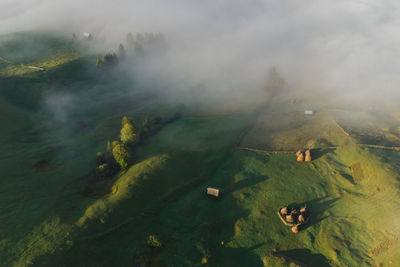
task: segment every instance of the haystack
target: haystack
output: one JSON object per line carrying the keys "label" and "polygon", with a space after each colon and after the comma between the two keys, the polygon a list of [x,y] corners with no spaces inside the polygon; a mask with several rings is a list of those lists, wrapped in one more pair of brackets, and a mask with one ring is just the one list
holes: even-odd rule
{"label": "haystack", "polygon": [[292,209],[291,214],[295,214],[293,215],[298,214],[299,214],[299,210],[297,209]]}
{"label": "haystack", "polygon": [[280,211],[282,215],[287,215],[287,208],[285,207],[280,210]]}
{"label": "haystack", "polygon": [[310,150],[306,150],[305,153],[305,162],[311,162],[311,154]]}
{"label": "haystack", "polygon": [[301,207],[295,208],[281,207],[278,211],[278,215],[283,223],[287,226],[291,227],[293,233],[298,233],[300,229],[298,228],[301,226],[305,224],[309,221],[311,213],[306,209],[305,205],[304,207],[300,208]]}
{"label": "haystack", "polygon": [[296,154],[297,156],[297,161],[299,162],[303,162],[304,161],[304,157],[303,152],[299,150]]}
{"label": "haystack", "polygon": [[285,218],[287,222],[292,223],[294,222],[293,216],[291,215],[287,215]]}

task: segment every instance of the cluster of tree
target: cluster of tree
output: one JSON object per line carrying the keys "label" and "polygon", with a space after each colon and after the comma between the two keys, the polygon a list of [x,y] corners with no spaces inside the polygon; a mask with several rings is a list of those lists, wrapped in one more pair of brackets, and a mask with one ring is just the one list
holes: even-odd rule
{"label": "cluster of tree", "polygon": [[[126,39],[126,44],[129,52],[139,56],[148,54],[153,53],[156,51],[162,51],[165,46],[165,39],[162,33],[138,33],[134,36],[132,33],[128,33]],[[118,64],[118,62],[122,61],[126,58],[127,54],[124,45],[120,43],[117,53],[108,53],[102,57],[97,58],[96,65],[99,68],[114,66]]]}
{"label": "cluster of tree", "polygon": [[97,58],[96,65],[99,68],[108,67],[117,65],[119,61],[118,57],[116,53],[107,53],[101,58]]}
{"label": "cluster of tree", "polygon": [[99,180],[108,178],[116,174],[118,171],[127,169],[132,162],[132,154],[136,145],[147,137],[157,132],[165,125],[179,118],[183,109],[183,105],[180,105],[172,115],[166,116],[153,115],[153,116],[142,120],[141,124],[137,128],[125,115],[122,119],[120,134],[119,139],[114,141],[107,141],[107,148],[105,153],[99,152],[97,154],[97,164],[94,173],[94,177]]}
{"label": "cluster of tree", "polygon": [[136,129],[130,120],[125,116],[123,116],[119,140],[113,141],[112,142],[108,141],[107,145],[107,149],[105,153],[97,152],[97,165],[95,171],[95,177],[99,179],[103,179],[109,177],[113,175],[120,170],[127,168],[131,160],[132,151],[138,139],[138,133]]}
{"label": "cluster of tree", "polygon": [[266,87],[266,91],[270,93],[271,97],[276,95],[280,93],[284,87],[285,83],[285,81],[283,77],[279,74],[275,68],[271,68],[268,74],[268,78]]}
{"label": "cluster of tree", "polygon": [[165,44],[165,39],[163,34],[161,33],[138,33],[134,36],[132,33],[128,33],[126,39],[126,43],[129,50],[134,52],[140,55],[144,54],[150,51],[150,50],[159,49],[163,48]]}
{"label": "cluster of tree", "polygon": [[125,59],[126,53],[124,46],[121,43],[118,48],[118,54],[116,53],[109,53],[105,54],[102,58],[97,58],[96,65],[99,68],[107,67],[111,67],[116,65],[121,61]]}

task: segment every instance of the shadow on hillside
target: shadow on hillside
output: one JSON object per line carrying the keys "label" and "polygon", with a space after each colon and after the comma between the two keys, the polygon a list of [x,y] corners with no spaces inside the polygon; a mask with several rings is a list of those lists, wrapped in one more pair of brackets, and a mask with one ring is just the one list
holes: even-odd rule
{"label": "shadow on hillside", "polygon": [[[41,107],[43,94],[47,92],[51,89],[51,92],[68,89],[69,92],[81,90],[81,86],[71,86],[72,83],[86,81],[90,81],[92,86],[98,79],[98,75],[94,75],[95,67],[89,68],[88,62],[95,62],[93,58],[88,56],[77,59],[74,59],[44,71],[29,73],[24,75],[7,77],[2,79],[2,90],[0,95],[8,102],[25,109],[33,109],[35,110]],[[96,82],[100,83],[101,81]]]}
{"label": "shadow on hillside", "polygon": [[328,261],[326,257],[321,254],[314,254],[308,249],[293,249],[291,250],[282,251],[274,252],[273,255],[275,256],[282,257],[290,261],[294,261],[295,263],[300,265],[303,266],[321,266],[319,267],[331,266]]}
{"label": "shadow on hillside", "polygon": [[247,248],[232,248],[221,246],[218,249],[216,254],[219,256],[212,258],[209,262],[209,266],[253,266],[251,267],[265,266],[260,258],[260,257],[253,252],[256,249],[265,245],[265,243],[261,243],[254,246]]}
{"label": "shadow on hillside", "polygon": [[340,175],[345,179],[347,180],[354,185],[356,183],[354,178],[349,171],[349,174],[342,170],[346,170],[346,169],[351,171],[351,168],[348,168],[350,167],[337,160],[332,158],[329,158],[330,163],[333,163],[339,166],[339,168],[343,171],[339,171]]}
{"label": "shadow on hillside", "polygon": [[312,160],[315,160],[335,150],[333,149],[322,148],[318,149],[311,149],[311,154]]}
{"label": "shadow on hillside", "polygon": [[[240,190],[244,188],[249,187],[264,181],[269,178],[266,176],[254,176],[256,177],[247,178],[235,183],[231,185],[223,191],[224,194],[229,193]],[[246,175],[247,177],[249,176],[247,175]]]}
{"label": "shadow on hillside", "polygon": [[[245,230],[240,227],[239,219],[249,217],[250,211],[239,205],[237,198],[233,196],[232,192],[247,188],[264,181],[269,177],[257,173],[253,173],[243,169],[241,162],[234,159],[230,164],[223,167],[227,172],[216,181],[216,185],[227,185],[221,187],[223,190],[223,194],[215,205],[209,205],[207,210],[204,210],[204,216],[197,233],[198,245],[203,253],[207,258],[207,266],[264,266],[262,260],[257,254],[256,250],[266,244],[260,243],[253,246],[236,248],[228,247],[226,245],[237,233]],[[234,176],[240,172],[245,178],[235,183]],[[263,163],[268,159],[262,158]],[[257,158],[257,154],[251,155]]]}
{"label": "shadow on hillside", "polygon": [[311,216],[309,222],[304,225],[300,228],[300,230],[304,230],[321,222],[330,216],[328,215],[324,215],[325,212],[328,211],[339,198],[328,199],[327,195],[324,197],[316,198],[312,200],[300,203],[292,203],[287,206],[292,207],[299,207],[304,206],[306,205],[308,209],[311,213]]}

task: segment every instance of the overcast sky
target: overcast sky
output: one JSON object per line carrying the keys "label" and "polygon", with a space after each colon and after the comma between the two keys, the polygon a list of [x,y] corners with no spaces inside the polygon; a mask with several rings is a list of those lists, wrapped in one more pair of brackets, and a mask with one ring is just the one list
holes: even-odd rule
{"label": "overcast sky", "polygon": [[63,31],[89,31],[106,36],[111,39],[122,40],[127,32],[139,32],[144,31],[161,32],[177,42],[175,57],[179,54],[177,64],[196,71],[201,77],[211,79],[230,79],[232,83],[242,86],[257,85],[263,82],[263,78],[269,67],[276,66],[292,86],[326,88],[356,92],[378,92],[399,96],[397,86],[400,81],[400,52],[400,2],[389,0],[351,0],[347,1],[327,0],[305,1],[291,0],[273,1],[250,0],[246,1],[234,0],[142,0],[93,1],[89,0],[0,0],[0,33],[47,28]]}

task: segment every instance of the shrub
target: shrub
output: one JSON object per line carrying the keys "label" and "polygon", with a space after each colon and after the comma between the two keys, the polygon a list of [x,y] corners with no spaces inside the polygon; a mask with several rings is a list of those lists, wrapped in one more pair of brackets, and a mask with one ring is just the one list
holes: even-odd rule
{"label": "shrub", "polygon": [[158,237],[154,235],[150,235],[149,237],[148,235],[147,241],[147,245],[153,248],[162,248],[162,246],[163,246],[161,241],[157,238]]}
{"label": "shrub", "polygon": [[103,153],[101,152],[97,152],[97,163],[98,165],[102,165],[102,164],[106,163],[105,157]]}
{"label": "shrub", "polygon": [[110,176],[114,174],[114,170],[113,170],[112,166],[107,163],[105,163],[96,167],[95,172],[95,176],[98,178],[105,178]]}
{"label": "shrub", "polygon": [[96,67],[101,68],[103,66],[103,62],[102,59],[98,58],[97,57],[96,66]]}

